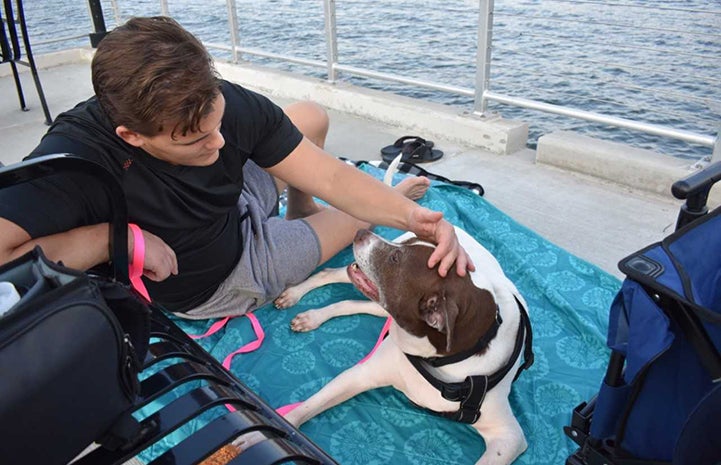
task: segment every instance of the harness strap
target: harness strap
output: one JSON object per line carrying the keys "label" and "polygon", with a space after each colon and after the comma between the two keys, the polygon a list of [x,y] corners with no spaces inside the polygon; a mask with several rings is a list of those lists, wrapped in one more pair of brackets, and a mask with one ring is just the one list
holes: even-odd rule
{"label": "harness strap", "polygon": [[500,314],[500,310],[497,305],[495,320],[487,332],[477,341],[475,345],[468,349],[449,356],[439,357],[433,357],[425,358],[424,360],[429,366],[438,367],[459,362],[468,358],[485,350],[490,342],[496,335],[500,326],[503,321]]}
{"label": "harness strap", "polygon": [[520,313],[519,327],[513,352],[507,363],[492,375],[483,375],[469,376],[462,382],[443,382],[434,377],[427,369],[422,357],[405,354],[409,361],[424,378],[441,393],[442,397],[450,401],[460,402],[460,409],[454,412],[439,412],[429,409],[425,410],[443,417],[464,423],[471,424],[475,423],[481,417],[481,406],[487,392],[498,384],[508,374],[518,358],[521,354],[521,349],[525,344],[524,355],[524,362],[519,368],[514,378],[514,382],[521,372],[532,365],[534,358],[532,347],[532,331],[527,311],[518,298],[515,297]]}
{"label": "harness strap", "polygon": [[525,328],[524,355],[524,361],[519,367],[513,381],[515,382],[523,371],[530,368],[533,365],[535,358],[532,345],[533,341],[533,335],[529,316],[526,310],[517,297],[514,296],[521,311],[521,319]]}

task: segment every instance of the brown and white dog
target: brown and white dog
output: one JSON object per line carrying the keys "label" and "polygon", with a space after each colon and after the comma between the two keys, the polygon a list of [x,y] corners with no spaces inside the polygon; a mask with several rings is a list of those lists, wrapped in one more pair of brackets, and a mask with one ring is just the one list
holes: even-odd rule
{"label": "brown and white dog", "polygon": [[480,433],[487,448],[476,464],[491,465],[510,464],[528,447],[523,432],[510,407],[508,398],[512,383],[520,367],[525,344],[525,366],[531,363],[530,329],[523,299],[491,253],[464,231],[456,227],[458,239],[475,263],[476,270],[463,278],[451,271],[445,279],[426,265],[434,245],[417,239],[408,232],[392,243],[366,230],[358,232],[352,245],[356,262],[345,268],[324,270],[284,293],[275,303],[278,308],[288,307],[313,288],[333,282],[351,282],[372,301],[345,301],[299,314],[291,324],[295,330],[307,332],[333,316],[363,313],[393,317],[388,336],[366,362],[350,367],[285,417],[296,427],[318,414],[364,391],[385,386],[392,386],[401,391],[415,404],[469,424]]}

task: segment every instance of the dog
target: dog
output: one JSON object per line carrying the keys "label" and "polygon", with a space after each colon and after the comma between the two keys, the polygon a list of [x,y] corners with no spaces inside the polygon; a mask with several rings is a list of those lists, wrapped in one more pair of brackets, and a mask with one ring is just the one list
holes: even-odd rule
{"label": "dog", "polygon": [[388,335],[368,360],[345,371],[285,416],[296,427],[322,412],[364,391],[390,385],[404,393],[412,403],[442,415],[471,425],[483,438],[487,449],[475,465],[504,465],[512,463],[527,447],[525,436],[511,409],[508,398],[515,377],[532,363],[531,332],[525,301],[492,254],[467,233],[456,226],[456,236],[475,264],[477,270],[462,277],[453,272],[441,279],[436,269],[427,268],[427,262],[435,246],[408,233],[391,242],[367,230],[358,231],[353,243],[354,262],[346,268],[326,269],[284,292],[276,301],[276,307],[288,307],[313,288],[333,282],[351,282],[371,301],[344,301],[299,314],[290,324],[295,331],[312,330],[331,317],[360,313],[392,317]]}

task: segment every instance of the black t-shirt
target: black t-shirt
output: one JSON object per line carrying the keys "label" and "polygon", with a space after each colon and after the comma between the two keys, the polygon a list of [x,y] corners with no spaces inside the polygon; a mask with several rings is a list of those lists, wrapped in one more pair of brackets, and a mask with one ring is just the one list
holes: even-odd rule
{"label": "black t-shirt", "polygon": [[[116,135],[114,127],[94,97],[59,115],[39,145],[28,158],[54,153],[70,153],[99,162],[111,171],[122,185],[127,200],[129,221],[160,237],[176,252],[179,274],[160,282],[144,279],[152,298],[173,311],[186,311],[206,301],[233,269],[242,251],[240,222],[241,215],[236,206],[243,184],[242,167],[248,158],[262,167],[270,167],[281,161],[300,143],[302,136],[279,107],[261,95],[224,81],[221,88],[227,104],[220,129],[225,141],[218,160],[210,166],[196,167],[173,165],[153,157],[141,149],[129,145]],[[109,204],[103,187],[78,174],[57,176],[0,191],[0,215],[22,227],[35,239],[81,226],[106,222],[109,218]]]}

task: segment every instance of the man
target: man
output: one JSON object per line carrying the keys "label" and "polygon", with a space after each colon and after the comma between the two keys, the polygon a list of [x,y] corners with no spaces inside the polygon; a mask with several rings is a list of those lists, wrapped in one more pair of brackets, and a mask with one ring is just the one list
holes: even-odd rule
{"label": "man", "polygon": [[[144,280],[152,299],[188,319],[243,314],[275,298],[283,289],[304,279],[317,267],[350,243],[357,229],[373,223],[409,230],[440,244],[428,263],[445,275],[455,262],[456,272],[462,275],[473,266],[442,214],[421,207],[411,200],[424,194],[429,180],[411,177],[394,190],[322,151],[328,127],[327,114],[315,104],[304,102],[289,106],[284,112],[265,97],[218,78],[210,56],[200,42],[169,17],[133,18],[107,35],[99,45],[92,63],[92,80],[96,96],[59,116],[30,157],[53,153],[71,153],[97,161],[110,170],[121,183],[128,203],[129,221],[140,226],[145,242]],[[0,263],[13,259],[40,245],[47,257],[78,269],[87,269],[108,262],[108,207],[102,188],[73,174],[0,192]],[[287,218],[277,218],[278,193],[288,185]],[[322,208],[313,201],[313,196],[326,200],[332,207]],[[133,239],[129,234],[129,252],[132,257]]]}

